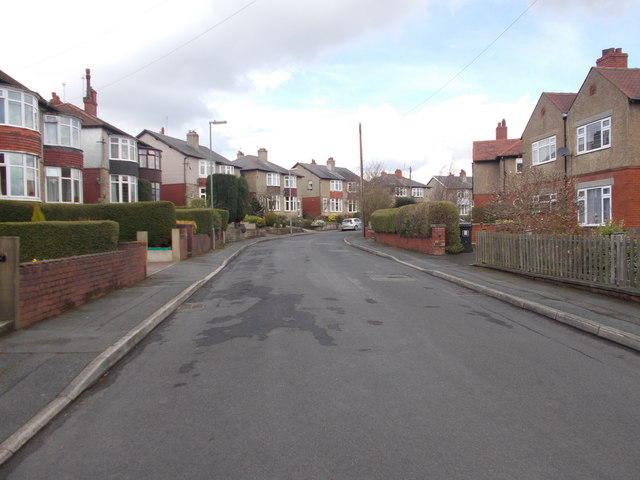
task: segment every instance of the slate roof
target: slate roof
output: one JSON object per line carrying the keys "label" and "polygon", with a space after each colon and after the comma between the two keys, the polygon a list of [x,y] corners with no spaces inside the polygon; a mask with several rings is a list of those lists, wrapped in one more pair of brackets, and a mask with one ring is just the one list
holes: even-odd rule
{"label": "slate roof", "polygon": [[428,185],[433,181],[437,182],[444,186],[445,188],[455,190],[472,189],[473,185],[473,179],[471,176],[467,176],[464,182],[460,176],[450,175],[444,176],[433,176]]}
{"label": "slate roof", "polygon": [[562,93],[544,92],[543,95],[547,96],[552,103],[556,106],[561,113],[568,113],[578,93]]}
{"label": "slate roof", "polygon": [[218,164],[229,165],[229,166],[240,167],[221,155],[213,151],[206,147],[199,145],[197,149],[190,146],[186,140],[179,139],[145,129],[137,136],[139,137],[146,133],[162,143],[186,156],[207,160],[211,159]]}
{"label": "slate roof", "polygon": [[404,187],[417,188],[426,188],[426,185],[421,183],[414,180],[403,177],[398,178],[395,174],[383,172],[381,174],[381,181],[383,185],[388,186]]}
{"label": "slate roof", "polygon": [[271,162],[259,159],[259,156],[249,155],[245,155],[231,162],[236,166],[242,168],[242,171],[252,171],[257,170],[288,175],[290,171]]}
{"label": "slate roof", "polygon": [[473,162],[484,161],[493,161],[503,157],[517,157],[522,155],[522,139],[505,139],[501,140],[473,141]]}
{"label": "slate roof", "polygon": [[68,103],[63,103],[54,106],[60,111],[78,118],[82,121],[82,128],[103,128],[115,134],[127,136],[134,138],[133,136],[95,116],[72,104]]}
{"label": "slate roof", "polygon": [[598,68],[594,67],[593,69],[602,75],[618,88],[631,100],[640,100],[640,69],[636,68]]}
{"label": "slate roof", "polygon": [[342,167],[336,167],[334,171],[330,171],[328,167],[324,165],[313,164],[309,163],[296,163],[293,168],[299,166],[305,169],[321,179],[331,180],[354,181],[359,181],[359,176],[347,169]]}

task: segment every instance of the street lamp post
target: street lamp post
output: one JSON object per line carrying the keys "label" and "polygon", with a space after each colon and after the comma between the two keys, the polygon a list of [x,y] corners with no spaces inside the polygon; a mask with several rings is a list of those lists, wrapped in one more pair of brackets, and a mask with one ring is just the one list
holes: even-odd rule
{"label": "street lamp post", "polygon": [[[213,121],[209,121],[209,164],[210,168],[209,179],[209,187],[210,205],[213,210],[213,175],[215,172],[215,160],[213,159],[212,140],[212,125],[218,125],[228,123],[225,121],[219,121],[215,120]],[[212,235],[213,249],[215,250],[216,246],[215,233],[215,223],[212,227]]]}

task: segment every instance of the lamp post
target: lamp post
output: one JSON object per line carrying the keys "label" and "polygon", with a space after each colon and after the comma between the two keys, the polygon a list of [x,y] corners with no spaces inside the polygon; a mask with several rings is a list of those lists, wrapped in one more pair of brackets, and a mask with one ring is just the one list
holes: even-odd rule
{"label": "lamp post", "polygon": [[[210,205],[213,210],[213,173],[215,173],[215,160],[213,160],[212,139],[212,125],[218,125],[228,123],[225,121],[219,121],[215,120],[213,121],[209,121],[209,160],[210,172],[209,176],[210,196]],[[215,250],[216,246],[215,235],[215,223],[212,227],[212,235],[213,249]]]}

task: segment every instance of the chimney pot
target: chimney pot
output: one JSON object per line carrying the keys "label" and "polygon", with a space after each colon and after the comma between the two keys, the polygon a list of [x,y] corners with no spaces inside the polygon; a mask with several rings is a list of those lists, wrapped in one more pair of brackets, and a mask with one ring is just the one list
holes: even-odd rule
{"label": "chimney pot", "polygon": [[599,68],[627,68],[628,62],[628,54],[622,52],[622,48],[610,48],[602,50],[602,56],[596,60],[596,66]]}
{"label": "chimney pot", "polygon": [[508,131],[505,118],[504,120],[503,118],[502,121],[498,123],[498,124],[496,128],[496,140],[506,140],[507,138],[507,131]]}

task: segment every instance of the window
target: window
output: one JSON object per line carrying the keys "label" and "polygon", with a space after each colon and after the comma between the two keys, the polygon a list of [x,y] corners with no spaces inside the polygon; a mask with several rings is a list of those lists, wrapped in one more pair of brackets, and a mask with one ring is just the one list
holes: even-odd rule
{"label": "window", "polygon": [[458,205],[459,209],[459,215],[469,215],[470,211],[469,205],[467,204],[460,204]]}
{"label": "window", "polygon": [[266,176],[266,182],[267,186],[280,186],[280,174],[276,173],[267,173]]}
{"label": "window", "polygon": [[208,160],[200,160],[198,165],[199,177],[200,178],[204,178],[208,177],[211,173],[212,169],[212,162]]}
{"label": "window", "polygon": [[155,201],[160,201],[161,199],[160,193],[161,184],[157,182],[151,182],[152,194],[152,200]]}
{"label": "window", "polygon": [[611,117],[606,118],[577,128],[577,150],[578,154],[585,153],[610,147],[611,141]]}
{"label": "window", "polygon": [[59,202],[64,203],[82,203],[82,171],[78,169],[66,167],[46,167],[45,172],[46,176],[45,183],[46,192],[45,197],[47,202],[55,203]]}
{"label": "window", "polygon": [[396,187],[395,190],[395,195],[398,197],[406,197],[408,192],[408,189],[405,187]]}
{"label": "window", "polygon": [[137,177],[126,175],[110,175],[111,193],[111,203],[122,203],[137,202]]}
{"label": "window", "polygon": [[139,166],[142,168],[156,169],[161,170],[160,160],[161,156],[161,152],[155,150],[139,149]]}
{"label": "window", "polygon": [[547,163],[556,160],[556,137],[552,136],[542,140],[537,141],[532,144],[532,164],[537,165]]}
{"label": "window", "polygon": [[358,191],[356,189],[356,182],[348,182],[347,185],[347,192],[351,192],[350,193]]}
{"label": "window", "polygon": [[340,180],[331,180],[330,183],[330,191],[342,191],[343,189],[342,181]]}
{"label": "window", "polygon": [[199,198],[206,199],[206,187],[199,187],[198,191],[199,197]]}
{"label": "window", "polygon": [[307,185],[307,189],[309,190],[313,190],[313,181],[311,180],[309,180]]}
{"label": "window", "polygon": [[234,175],[234,167],[230,165],[225,165],[219,164],[218,171],[221,174],[225,174]]}
{"label": "window", "polygon": [[349,213],[354,213],[358,212],[358,204],[357,200],[353,200],[351,198],[348,202],[347,209]]}
{"label": "window", "polygon": [[322,211],[327,212],[329,208],[329,199],[327,198],[322,198]]}
{"label": "window", "polygon": [[421,198],[425,197],[424,196],[424,189],[422,188],[412,188],[412,194],[411,192],[412,197]]}
{"label": "window", "polygon": [[297,177],[293,175],[287,175],[285,176],[284,177],[284,187],[287,188],[297,188]]}
{"label": "window", "polygon": [[0,89],[0,124],[5,124],[28,128],[34,130],[39,130],[38,120],[38,103],[33,95],[19,91],[4,89]]}
{"label": "window", "polygon": [[269,211],[280,211],[281,207],[280,205],[281,203],[279,194],[274,196],[271,196],[267,198],[267,206]]}
{"label": "window", "polygon": [[136,146],[136,142],[132,139],[121,137],[110,137],[110,160],[124,160],[137,162]]}
{"label": "window", "polygon": [[343,210],[343,199],[337,198],[331,198],[330,201],[330,212],[337,213],[341,213]]}
{"label": "window", "polygon": [[611,185],[598,187],[581,189],[577,191],[578,215],[578,220],[580,225],[589,226],[603,225],[611,219],[612,204],[611,199]]}
{"label": "window", "polygon": [[297,197],[295,197],[285,196],[285,212],[294,212],[298,211],[299,207],[299,201]]}
{"label": "window", "polygon": [[4,152],[0,152],[0,197],[13,197],[23,199],[40,199],[39,165],[38,158],[34,155]]}
{"label": "window", "polygon": [[66,117],[60,117],[52,115],[44,115],[44,143],[48,145],[58,145],[80,148],[80,131],[81,130],[80,121],[74,118]]}
{"label": "window", "polygon": [[516,173],[522,173],[523,171],[523,159],[521,158],[516,158],[515,161],[515,165]]}

